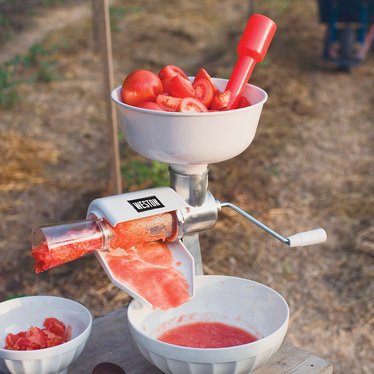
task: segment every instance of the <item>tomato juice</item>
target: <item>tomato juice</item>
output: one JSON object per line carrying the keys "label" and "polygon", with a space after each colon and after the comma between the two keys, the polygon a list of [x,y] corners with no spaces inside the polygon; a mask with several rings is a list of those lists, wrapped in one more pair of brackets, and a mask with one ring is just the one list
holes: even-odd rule
{"label": "tomato juice", "polygon": [[244,329],[219,322],[195,322],[182,325],[169,330],[160,335],[157,339],[163,342],[184,347],[197,348],[223,348],[247,344],[258,340],[255,336],[244,330]]}

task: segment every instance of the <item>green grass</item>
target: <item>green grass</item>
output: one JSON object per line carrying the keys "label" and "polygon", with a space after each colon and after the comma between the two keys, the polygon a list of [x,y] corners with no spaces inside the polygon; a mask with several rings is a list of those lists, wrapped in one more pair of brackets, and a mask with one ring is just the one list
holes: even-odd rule
{"label": "green grass", "polygon": [[13,107],[19,98],[16,89],[16,82],[14,76],[14,70],[12,66],[5,66],[0,69],[0,108],[5,109],[9,109]]}
{"label": "green grass", "polygon": [[110,18],[111,28],[113,32],[117,32],[121,30],[120,29],[119,24],[121,19],[127,14],[127,9],[123,6],[115,6],[111,5],[109,8],[109,12]]}
{"label": "green grass", "polygon": [[140,7],[136,6],[118,6],[110,5],[109,10],[111,28],[113,32],[119,32],[122,30],[120,26],[120,24],[122,20],[126,15],[133,14],[138,14],[142,13],[142,9]]}
{"label": "green grass", "polygon": [[145,162],[131,158],[127,161],[125,161],[121,168],[122,175],[126,182],[130,186],[138,186],[141,188],[159,187],[169,185],[169,180],[168,165],[166,164],[155,161],[145,161]]}
{"label": "green grass", "polygon": [[0,13],[0,27],[4,27],[10,25],[10,21],[8,17],[3,14]]}
{"label": "green grass", "polygon": [[282,16],[286,14],[290,11],[290,8],[295,5],[294,4],[295,0],[281,0],[283,1],[275,0],[269,0],[265,2],[259,2],[261,1],[256,2],[255,9],[256,13],[272,13],[272,16],[276,15],[278,16]]}
{"label": "green grass", "polygon": [[60,48],[56,46],[47,49],[42,44],[33,44],[26,54],[16,56],[5,64],[0,67],[0,108],[4,110],[11,109],[16,104],[19,99],[19,95],[17,93],[17,85],[24,83],[47,83],[58,78],[57,69],[57,61],[51,56]]}

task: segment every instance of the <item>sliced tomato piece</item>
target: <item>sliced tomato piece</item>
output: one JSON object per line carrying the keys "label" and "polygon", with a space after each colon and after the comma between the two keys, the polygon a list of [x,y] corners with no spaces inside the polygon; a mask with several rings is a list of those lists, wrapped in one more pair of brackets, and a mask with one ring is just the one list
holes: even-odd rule
{"label": "sliced tomato piece", "polygon": [[166,82],[164,89],[172,96],[180,98],[190,97],[194,97],[195,96],[195,92],[191,82],[187,79],[186,79],[179,75],[175,75],[175,76]]}
{"label": "sliced tomato piece", "polygon": [[17,339],[17,335],[16,334],[8,333],[6,337],[5,344],[5,349],[13,349],[11,348],[6,348],[9,347],[13,347],[15,344]]}
{"label": "sliced tomato piece", "polygon": [[179,111],[182,112],[207,112],[208,110],[204,104],[200,101],[192,97],[187,97],[183,99],[182,98],[180,105]]}
{"label": "sliced tomato piece", "polygon": [[29,328],[26,335],[30,343],[30,347],[33,349],[41,349],[47,347],[47,341],[45,333],[40,328],[36,327],[33,327]]}
{"label": "sliced tomato piece", "polygon": [[248,98],[244,96],[241,96],[238,102],[237,108],[242,108],[247,107],[252,105]]}
{"label": "sliced tomato piece", "polygon": [[219,91],[214,82],[212,78],[204,68],[200,68],[198,72],[195,77],[195,80],[202,79],[207,79],[210,83],[212,86],[213,91],[215,94],[218,90]]}
{"label": "sliced tomato piece", "polygon": [[156,100],[157,106],[158,104],[162,111],[163,110],[167,111],[174,112],[178,111],[180,104],[180,103],[182,99],[180,98],[162,94],[161,94],[157,96]]}
{"label": "sliced tomato piece", "polygon": [[145,109],[147,109],[159,111],[165,111],[155,102],[146,102],[139,104],[138,107]]}
{"label": "sliced tomato piece", "polygon": [[50,317],[48,318],[46,318],[43,324],[44,327],[50,332],[61,337],[65,336],[65,333],[66,327],[64,323],[56,318]]}
{"label": "sliced tomato piece", "polygon": [[201,101],[206,107],[209,107],[214,95],[213,89],[211,83],[207,80],[209,79],[201,78],[199,79],[195,79],[192,85],[195,91],[195,95],[197,99]]}
{"label": "sliced tomato piece", "polygon": [[65,324],[57,319],[52,317],[50,318],[46,318],[43,324],[44,329],[32,326],[26,331],[22,331],[16,334],[9,333],[6,337],[5,342],[5,349],[14,350],[30,350],[41,349],[58,345],[63,343],[69,340],[71,336],[71,325],[65,327]]}
{"label": "sliced tomato piece", "polygon": [[175,75],[179,75],[186,79],[188,79],[188,77],[186,73],[179,67],[175,65],[167,65],[161,69],[158,75],[163,85],[165,85],[167,81],[174,77]]}
{"label": "sliced tomato piece", "polygon": [[8,333],[6,337],[5,345],[4,349],[17,350],[24,350],[28,347],[29,343],[28,339],[26,337],[26,332],[21,332],[17,334]]}
{"label": "sliced tomato piece", "polygon": [[31,350],[31,344],[29,340],[25,337],[18,337],[18,338],[13,347],[12,348],[12,349],[17,350]]}
{"label": "sliced tomato piece", "polygon": [[209,109],[216,110],[223,110],[227,109],[232,93],[228,90],[223,91],[225,92],[217,92],[213,98]]}
{"label": "sliced tomato piece", "polygon": [[44,332],[46,336],[47,347],[51,347],[62,344],[63,343],[66,341],[63,336],[59,336],[53,333],[46,329],[45,328]]}

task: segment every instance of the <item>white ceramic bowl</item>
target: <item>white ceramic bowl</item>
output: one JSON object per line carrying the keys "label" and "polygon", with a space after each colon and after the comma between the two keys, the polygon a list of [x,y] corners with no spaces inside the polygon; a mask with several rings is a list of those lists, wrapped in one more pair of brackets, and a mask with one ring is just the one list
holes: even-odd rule
{"label": "white ceramic bowl", "polygon": [[[119,117],[127,142],[139,153],[148,158],[178,166],[205,165],[222,161],[232,158],[244,151],[252,141],[255,135],[263,105],[267,100],[267,95],[265,91],[253,85],[247,84],[244,93],[253,105],[248,107],[229,111],[199,113],[193,112],[186,113],[157,111],[134,107],[123,103],[121,99],[121,85],[113,90],[111,96],[117,106]],[[226,87],[227,80],[214,78],[217,87],[222,90]]]}
{"label": "white ceramic bowl", "polygon": [[[264,285],[253,281],[240,278],[225,276],[197,276],[195,281],[196,293],[194,298],[177,308],[164,311],[154,310],[135,300],[131,302],[128,311],[129,328],[134,340],[144,357],[164,372],[170,374],[241,374],[248,373],[265,363],[279,348],[287,331],[289,316],[289,308],[283,297],[272,289]],[[160,335],[167,330],[180,325],[200,321],[221,322],[247,330],[259,339],[255,342],[234,347],[205,349],[190,348],[178,346],[162,342],[156,339]]]}
{"label": "white ceramic bowl", "polygon": [[[67,373],[67,368],[81,353],[87,341],[91,331],[92,321],[92,317],[89,311],[82,305],[75,301],[63,298],[50,296],[30,296],[10,300],[0,303],[0,372],[16,374],[60,374]],[[16,351],[3,349],[7,333],[16,333],[26,330],[32,326],[36,326],[42,328],[44,319],[48,317],[54,317],[72,327],[72,338],[67,342],[57,346],[43,349],[27,351]]]}

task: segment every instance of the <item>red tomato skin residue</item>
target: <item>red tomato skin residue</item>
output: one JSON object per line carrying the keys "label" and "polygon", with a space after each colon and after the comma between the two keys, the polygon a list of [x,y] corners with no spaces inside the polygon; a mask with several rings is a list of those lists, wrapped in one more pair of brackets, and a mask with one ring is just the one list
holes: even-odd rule
{"label": "red tomato skin residue", "polygon": [[158,337],[160,341],[171,344],[181,346],[193,348],[223,348],[247,344],[256,341],[257,338],[243,329],[233,326],[218,322],[195,322],[170,329]]}

